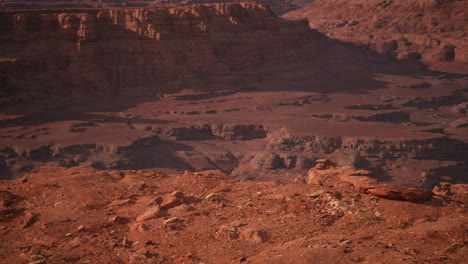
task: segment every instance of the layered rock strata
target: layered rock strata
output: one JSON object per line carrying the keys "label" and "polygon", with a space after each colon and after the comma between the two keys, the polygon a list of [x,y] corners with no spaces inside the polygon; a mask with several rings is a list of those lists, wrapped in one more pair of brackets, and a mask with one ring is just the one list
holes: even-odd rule
{"label": "layered rock strata", "polygon": [[[37,103],[47,99],[49,106],[78,102],[119,95],[154,95],[166,92],[175,92],[195,85],[198,90],[220,89],[219,85],[236,89],[243,82],[235,79],[235,73],[246,68],[288,56],[283,47],[288,36],[282,34],[280,23],[267,5],[258,3],[238,3],[234,4],[212,4],[170,8],[79,9],[17,11],[0,11],[0,60],[1,102],[2,108],[29,103]],[[224,79],[222,84],[210,84],[206,77],[229,76],[229,80]]]}

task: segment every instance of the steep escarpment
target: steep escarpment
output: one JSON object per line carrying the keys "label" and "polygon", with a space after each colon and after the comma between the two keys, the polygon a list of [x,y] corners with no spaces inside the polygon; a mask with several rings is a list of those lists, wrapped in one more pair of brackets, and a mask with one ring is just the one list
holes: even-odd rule
{"label": "steep escarpment", "polygon": [[427,0],[412,1],[398,0],[393,1],[367,0],[319,0],[304,8],[289,13],[283,16],[288,19],[302,19],[307,18],[311,27],[318,30],[332,38],[365,46],[374,51],[386,54],[402,60],[420,60],[429,65],[432,69],[450,72],[468,73],[468,39],[467,35],[468,1],[447,0],[443,1]]}
{"label": "steep escarpment", "polygon": [[[255,3],[195,5],[175,8],[79,9],[22,11],[0,11],[0,36],[1,102],[2,108],[36,103],[43,107],[46,99],[48,107],[112,96],[151,95],[177,91],[194,86],[199,90],[219,89],[223,85],[235,89],[243,84],[243,80],[236,77],[236,73],[246,68],[287,57],[288,53],[283,47],[286,40],[281,33],[279,21],[267,5]],[[227,75],[221,82],[207,78],[219,78]]]}
{"label": "steep escarpment", "polygon": [[[39,9],[62,8],[101,8],[124,7],[168,7],[185,6],[190,4],[205,3],[219,3],[242,2],[237,0],[176,0],[104,0],[97,1],[93,0],[82,0],[78,1],[72,0],[29,0],[23,1],[5,0],[0,3],[0,9],[8,10],[29,9]],[[314,1],[315,0],[263,0],[258,2],[268,3],[276,14],[283,14],[292,10],[294,10],[304,6]]]}

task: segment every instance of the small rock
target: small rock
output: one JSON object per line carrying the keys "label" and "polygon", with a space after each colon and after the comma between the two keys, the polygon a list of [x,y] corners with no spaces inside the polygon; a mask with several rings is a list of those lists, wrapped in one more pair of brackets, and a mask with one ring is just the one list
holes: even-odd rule
{"label": "small rock", "polygon": [[108,219],[108,223],[111,224],[125,224],[129,222],[130,220],[128,218],[120,216],[113,216]]}
{"label": "small rock", "polygon": [[332,167],[336,167],[336,164],[328,159],[319,159],[315,161],[317,162],[316,168],[320,170],[324,170]]}
{"label": "small rock", "polygon": [[267,241],[269,237],[268,236],[267,232],[266,232],[262,230],[250,228],[251,229],[246,229],[241,232],[240,234],[240,238],[243,240],[254,243],[262,243]]}
{"label": "small rock", "polygon": [[184,214],[185,213],[192,211],[196,210],[195,209],[194,207],[184,204],[182,204],[182,205],[174,207],[169,209],[168,212],[171,215],[179,215],[179,216]]}
{"label": "small rock", "polygon": [[149,226],[145,224],[141,223],[135,223],[131,225],[130,226],[130,230],[133,231],[145,232],[149,230]]}
{"label": "small rock", "polygon": [[23,221],[22,222],[21,228],[23,229],[28,227],[35,223],[37,221],[38,215],[34,214],[28,212],[28,213],[25,214],[25,217]]}
{"label": "small rock", "polygon": [[164,221],[163,223],[165,224],[169,224],[178,222],[182,221],[180,219],[176,217],[173,217],[169,219]]}
{"label": "small rock", "polygon": [[119,200],[115,200],[111,202],[108,206],[110,207],[119,206],[123,206],[128,204],[132,202],[131,201],[130,199],[117,199]]}
{"label": "small rock", "polygon": [[136,253],[139,255],[143,255],[147,256],[149,254],[149,250],[146,248],[143,248],[139,249]]}
{"label": "small rock", "polygon": [[180,205],[184,203],[183,199],[181,198],[171,194],[167,199],[164,199],[164,201],[161,205],[162,210],[163,209],[167,209],[175,207]]}
{"label": "small rock", "polygon": [[39,260],[44,258],[44,256],[39,254],[35,255],[31,255],[31,260]]}
{"label": "small rock", "polygon": [[140,259],[147,259],[147,256],[142,254],[135,254],[131,256],[133,257],[131,258]]}
{"label": "small rock", "polygon": [[157,206],[150,209],[144,213],[140,215],[135,219],[138,221],[145,221],[158,218],[162,216],[161,208],[158,206]]}
{"label": "small rock", "polygon": [[246,224],[242,223],[240,220],[236,220],[232,222],[228,225],[234,227],[235,227],[237,228],[242,226]]}
{"label": "small rock", "polygon": [[235,239],[239,238],[239,234],[237,229],[236,227],[228,226],[221,226],[218,231],[218,235],[219,234],[224,237],[231,239]]}

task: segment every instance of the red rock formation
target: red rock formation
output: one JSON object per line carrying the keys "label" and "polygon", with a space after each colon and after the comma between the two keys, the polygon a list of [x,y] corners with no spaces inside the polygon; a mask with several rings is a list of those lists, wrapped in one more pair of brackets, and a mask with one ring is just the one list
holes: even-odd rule
{"label": "red rock formation", "polygon": [[468,73],[468,40],[466,35],[468,15],[468,2],[464,0],[445,0],[441,1],[429,0],[408,1],[404,0],[385,1],[375,0],[319,0],[306,7],[289,13],[283,16],[288,19],[302,19],[307,18],[311,27],[318,30],[332,38],[365,46],[379,53],[384,53],[403,60],[421,60],[427,64],[433,69],[451,72]]}
{"label": "red rock formation", "polygon": [[424,189],[403,187],[396,187],[380,184],[378,180],[373,177],[373,172],[371,171],[359,169],[349,166],[338,166],[329,160],[325,159],[319,159],[316,166],[308,171],[307,184],[318,185],[336,185],[344,182],[352,184],[357,191],[367,194],[371,194],[386,199],[408,201],[418,203],[430,201],[434,195],[432,191]]}
{"label": "red rock formation", "polygon": [[[280,23],[267,5],[256,3],[238,3],[236,4],[216,4],[198,5],[176,8],[82,9],[28,11],[0,11],[0,57],[1,81],[5,87],[2,91],[2,106],[48,99],[50,104],[65,104],[54,99],[81,101],[113,95],[152,95],[168,91],[174,91],[189,87],[191,82],[210,76],[223,76],[275,58],[280,54],[287,56],[281,49],[284,44],[284,39],[280,31]],[[205,90],[213,88],[199,85],[196,89]]]}
{"label": "red rock formation", "polygon": [[[32,9],[68,8],[100,8],[123,7],[170,7],[183,6],[191,4],[206,3],[220,3],[241,2],[237,0],[158,0],[90,0],[27,0],[23,1],[11,0],[3,0],[0,4],[0,8],[5,10]],[[315,0],[261,0],[260,2],[266,3],[270,5],[276,14],[283,14],[290,11],[304,6],[314,1]]]}

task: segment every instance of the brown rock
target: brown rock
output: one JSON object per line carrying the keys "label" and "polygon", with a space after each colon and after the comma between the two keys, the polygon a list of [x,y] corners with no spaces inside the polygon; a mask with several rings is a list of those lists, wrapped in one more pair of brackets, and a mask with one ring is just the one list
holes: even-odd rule
{"label": "brown rock", "polygon": [[28,227],[35,223],[38,219],[38,215],[37,214],[33,214],[28,212],[29,213],[26,213],[22,222],[21,227],[23,229]]}
{"label": "brown rock", "polygon": [[374,195],[379,197],[393,200],[397,200],[408,201],[418,203],[426,202],[431,200],[434,194],[432,191],[424,189],[413,188],[401,187],[393,187],[385,185],[377,185],[366,190],[366,193]]}
{"label": "brown rock", "polygon": [[355,186],[374,185],[378,184],[379,181],[376,179],[371,177],[365,176],[356,176],[344,175],[340,175],[339,178],[343,181],[348,182],[352,184],[357,188],[359,188]]}
{"label": "brown rock", "polygon": [[465,204],[468,204],[468,184],[452,184],[445,182],[441,182],[439,185],[434,187],[433,191],[436,195],[445,196],[451,199],[462,202]]}
{"label": "brown rock", "polygon": [[132,201],[129,199],[118,199],[113,201],[108,205],[109,207],[122,206],[130,204]]}
{"label": "brown rock", "polygon": [[334,176],[333,173],[328,172],[318,168],[313,168],[309,170],[307,178],[307,183],[309,184],[322,185],[325,181]]}
{"label": "brown rock", "polygon": [[331,161],[327,159],[318,159],[317,161],[316,159],[317,165],[314,167],[320,170],[323,170],[328,169],[332,167],[336,167],[336,164]]}
{"label": "brown rock", "polygon": [[251,228],[243,230],[240,234],[240,239],[253,243],[261,243],[266,242],[269,238],[268,233],[265,231],[258,229],[252,228]]}
{"label": "brown rock", "polygon": [[111,224],[125,224],[129,222],[131,220],[125,217],[119,216],[113,216],[108,219],[108,223]]}
{"label": "brown rock", "polygon": [[167,196],[161,204],[161,208],[163,209],[167,209],[175,207],[180,205],[184,203],[183,194],[180,192],[174,192]]}
{"label": "brown rock", "polygon": [[172,215],[179,216],[183,215],[188,212],[196,210],[195,209],[195,208],[186,204],[184,204],[168,209],[168,214]]}
{"label": "brown rock", "polygon": [[400,192],[396,192],[392,190],[385,188],[379,188],[378,186],[374,186],[374,188],[368,189],[367,188],[367,193],[370,194],[380,197],[393,200],[402,200],[401,194]]}
{"label": "brown rock", "polygon": [[161,209],[161,207],[157,206],[154,207],[148,210],[144,213],[140,215],[135,219],[138,221],[145,221],[158,218],[162,216]]}
{"label": "brown rock", "polygon": [[218,232],[217,232],[220,236],[231,239],[235,239],[239,238],[239,233],[237,228],[232,226],[221,226],[218,230]]}

